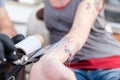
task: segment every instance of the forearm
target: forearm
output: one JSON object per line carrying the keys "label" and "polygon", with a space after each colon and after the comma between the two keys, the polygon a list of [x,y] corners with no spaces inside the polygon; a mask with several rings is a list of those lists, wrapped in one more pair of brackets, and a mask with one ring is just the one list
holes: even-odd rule
{"label": "forearm", "polygon": [[12,37],[16,35],[16,32],[14,28],[13,29],[13,25],[8,16],[5,10],[6,9],[0,8],[0,32],[9,36],[10,37]]}
{"label": "forearm", "polygon": [[[66,36],[73,38],[74,38],[75,42],[76,40],[78,45],[79,44],[78,46],[79,50],[80,50],[82,46],[83,46],[87,39],[90,32],[92,25],[93,27],[94,22],[96,19],[103,6],[103,0],[80,0],[82,1],[79,5],[76,13],[72,27],[70,31]],[[73,55],[75,54],[74,52]]]}
{"label": "forearm", "polygon": [[73,25],[69,33],[58,42],[60,46],[57,46],[55,47],[59,49],[57,50],[56,50],[54,46],[53,50],[58,51],[61,51],[59,52],[54,52],[51,54],[55,54],[53,55],[60,58],[57,59],[61,60],[62,64],[63,63],[71,56],[69,55],[73,56],[74,55],[79,51],[86,41],[92,26],[97,17],[99,13],[102,8],[103,4],[103,0],[82,0],[82,1],[79,5],[77,10],[73,24]]}

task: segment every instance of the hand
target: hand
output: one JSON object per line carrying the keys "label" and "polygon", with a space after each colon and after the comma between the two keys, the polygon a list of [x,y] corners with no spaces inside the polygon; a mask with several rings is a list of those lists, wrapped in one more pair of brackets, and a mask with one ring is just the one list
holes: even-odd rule
{"label": "hand", "polygon": [[[12,41],[14,39],[15,42],[15,39],[18,38],[18,36],[22,36],[23,35],[17,35],[13,38],[12,37],[12,40],[10,39],[7,35],[0,33],[0,60],[1,64],[5,63],[7,61],[13,61],[18,59],[17,55],[14,55],[13,51],[14,52],[16,48],[15,49],[14,42],[13,41]],[[21,37],[19,40],[20,42]]]}
{"label": "hand", "polygon": [[[38,62],[34,64],[31,70],[30,76],[30,80],[76,80],[76,78],[74,74],[70,69],[63,65],[64,61],[65,63],[66,61],[69,57],[71,57],[69,53],[67,52],[68,50],[66,48],[67,45],[71,46],[69,45],[71,45],[71,41],[69,40],[67,39],[69,38],[64,38],[54,44],[47,49],[49,50],[46,50],[44,55],[42,56]],[[72,50],[70,52],[74,53],[76,49],[76,46],[74,50],[72,47]]]}
{"label": "hand", "polygon": [[51,55],[44,55],[38,62],[34,64],[31,70],[30,76],[30,80],[76,80],[74,73],[68,68],[63,65],[64,64],[60,62],[55,56]]}

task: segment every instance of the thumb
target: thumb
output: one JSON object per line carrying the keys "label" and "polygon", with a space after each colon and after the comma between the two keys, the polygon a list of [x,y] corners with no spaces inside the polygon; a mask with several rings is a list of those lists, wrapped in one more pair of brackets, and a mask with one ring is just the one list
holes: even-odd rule
{"label": "thumb", "polygon": [[0,39],[4,46],[5,50],[6,53],[10,53],[14,51],[15,49],[15,47],[13,42],[7,35],[1,34],[0,34]]}

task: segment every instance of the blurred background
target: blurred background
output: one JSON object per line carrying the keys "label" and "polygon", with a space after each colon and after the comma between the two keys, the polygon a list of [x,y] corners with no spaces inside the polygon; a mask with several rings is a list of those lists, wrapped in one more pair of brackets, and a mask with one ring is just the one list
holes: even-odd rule
{"label": "blurred background", "polygon": [[33,11],[34,13],[34,11],[40,4],[41,0],[4,0],[5,2],[5,6],[7,11],[10,18],[13,22],[14,23],[14,27],[17,29],[18,33],[22,33],[22,34],[26,35],[26,30],[29,18],[31,15]]}
{"label": "blurred background", "polygon": [[[42,0],[4,0],[5,2],[5,7],[7,11],[10,18],[14,24],[14,26],[17,32],[22,34],[26,36],[28,36],[34,34],[41,34],[45,40],[45,45],[49,44],[49,33],[46,29],[46,27],[44,23],[44,21],[40,20],[39,21],[37,17],[36,19],[36,14],[38,11],[38,10],[43,8],[44,7],[44,3],[43,5]],[[112,33],[116,37],[119,42],[120,40],[120,8],[119,10],[120,6],[120,0],[104,0],[105,2],[105,6],[104,4],[105,10],[105,17],[108,22],[108,28],[107,26],[106,30]],[[31,68],[31,65],[28,65],[26,68],[26,80],[28,80],[30,68]]]}

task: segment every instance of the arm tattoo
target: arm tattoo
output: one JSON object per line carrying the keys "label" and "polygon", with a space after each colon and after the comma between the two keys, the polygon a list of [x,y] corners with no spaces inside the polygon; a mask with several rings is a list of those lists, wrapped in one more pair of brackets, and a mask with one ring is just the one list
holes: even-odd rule
{"label": "arm tattoo", "polygon": [[87,9],[88,11],[91,7],[91,4],[89,3],[87,3]]}
{"label": "arm tattoo", "polygon": [[[78,50],[78,46],[77,42],[73,39],[68,39],[70,38],[65,37],[66,40],[67,38],[67,42],[65,43],[68,43],[64,45],[64,49],[65,53],[66,53],[70,56],[68,57],[72,57],[74,52],[75,54]],[[64,38],[63,38],[63,39],[64,39]]]}
{"label": "arm tattoo", "polygon": [[71,49],[70,51],[67,46],[64,46],[65,50],[64,48],[65,52],[69,55],[70,58],[72,55]]}
{"label": "arm tattoo", "polygon": [[[95,5],[95,8],[97,12],[99,10],[99,6],[101,2],[101,0],[94,0],[94,3],[93,4]],[[87,10],[90,9],[91,5],[90,3],[87,3]],[[85,0],[81,0],[81,2],[85,1]],[[100,10],[101,10],[101,9]]]}
{"label": "arm tattoo", "polygon": [[88,3],[85,4],[87,5],[86,8],[88,12],[88,13],[93,15],[94,14],[94,10],[92,8],[92,4],[88,2]]}
{"label": "arm tattoo", "polygon": [[77,42],[72,39],[70,39],[66,37],[63,38],[59,41],[46,49],[48,50],[44,52],[46,53],[54,50],[60,51],[58,50],[63,50],[65,53],[69,55],[69,57],[72,57],[74,52],[75,54],[78,50],[78,46]]}
{"label": "arm tattoo", "polygon": [[95,11],[91,9],[92,5],[94,6],[96,11],[100,12],[102,9],[100,8],[99,7],[101,3],[101,0],[94,0],[93,4],[89,3],[90,2],[86,3],[87,7],[85,8],[89,11],[88,12],[93,14],[94,12]]}

